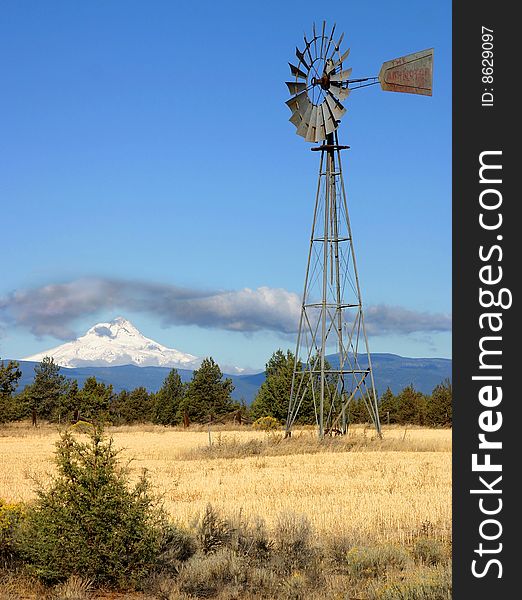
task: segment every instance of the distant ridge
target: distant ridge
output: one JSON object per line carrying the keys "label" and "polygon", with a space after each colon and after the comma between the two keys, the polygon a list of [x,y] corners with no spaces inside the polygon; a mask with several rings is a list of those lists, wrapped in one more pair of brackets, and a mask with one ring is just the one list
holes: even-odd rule
{"label": "distant ridge", "polygon": [[[434,358],[408,358],[386,353],[371,354],[377,389],[380,396],[388,386],[395,394],[410,384],[423,393],[429,394],[435,386],[447,378],[451,378],[452,359]],[[143,385],[149,392],[157,391],[161,386],[171,367],[124,365],[109,367],[86,367],[62,368],[61,372],[69,378],[78,380],[80,387],[88,377],[95,376],[97,380],[112,385],[116,392],[126,389],[130,390]],[[249,405],[253,400],[257,391],[265,378],[265,373],[243,375],[227,374],[233,381],[235,389],[232,395],[235,400],[244,399]],[[35,361],[18,361],[23,374],[19,386],[20,390],[33,381]],[[183,381],[190,381],[194,369],[180,368],[178,371]],[[332,367],[337,361],[337,355],[331,355],[327,357]],[[364,368],[367,364],[361,355],[360,364]]]}

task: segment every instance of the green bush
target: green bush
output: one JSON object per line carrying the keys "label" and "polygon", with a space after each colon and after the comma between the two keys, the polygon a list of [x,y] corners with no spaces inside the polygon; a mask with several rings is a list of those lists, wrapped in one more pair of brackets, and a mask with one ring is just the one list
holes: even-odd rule
{"label": "green bush", "polygon": [[252,424],[252,428],[255,430],[266,431],[266,432],[280,429],[280,425],[279,421],[275,418],[271,416],[264,416],[255,420]]}
{"label": "green bush", "polygon": [[56,458],[58,474],[47,489],[37,489],[37,500],[29,509],[21,534],[20,547],[31,571],[46,583],[64,581],[72,575],[92,579],[94,583],[125,587],[137,585],[152,569],[160,552],[161,528],[165,523],[164,514],[151,494],[148,480],[144,472],[134,487],[128,487],[128,469],[120,466],[111,440],[106,440],[100,427],[93,427],[87,442],[79,442],[68,432],[63,433],[57,445]]}
{"label": "green bush", "polygon": [[279,593],[279,598],[282,600],[305,600],[310,597],[311,589],[312,587],[310,582],[302,572],[293,572],[290,576],[282,580],[281,585],[281,589]]}
{"label": "green bush", "polygon": [[163,527],[160,539],[159,553],[156,567],[158,571],[165,572],[177,572],[179,563],[184,562],[191,558],[196,553],[196,541],[190,533],[179,527],[170,524]]}
{"label": "green bush", "polygon": [[326,554],[334,571],[343,572],[347,557],[350,550],[356,545],[352,537],[343,533],[330,537],[325,540]]}
{"label": "green bush", "polygon": [[452,600],[452,589],[451,570],[446,568],[438,567],[433,567],[415,571],[414,570],[413,574],[399,581],[392,581],[382,586],[374,588],[370,596],[371,600]]}
{"label": "green bush", "polygon": [[212,554],[196,556],[185,565],[179,576],[179,587],[182,592],[198,598],[207,598],[215,596],[223,590],[226,586],[231,584],[240,585],[245,583],[246,571],[240,558],[228,549],[224,548]]}
{"label": "green bush", "polygon": [[430,538],[419,538],[416,542],[413,548],[413,556],[419,561],[428,565],[436,565],[441,563],[447,559],[448,554],[442,542],[438,540]]}
{"label": "green bush", "polygon": [[403,570],[408,560],[408,553],[402,547],[390,545],[385,546],[367,547],[353,547],[346,553],[345,557],[344,566],[347,573],[354,579],[362,577],[371,578],[376,578],[384,576],[389,568]]}
{"label": "green bush", "polygon": [[17,532],[25,516],[25,505],[18,503],[6,503],[0,499],[0,566],[7,567],[13,563],[18,556],[16,545],[16,538]]}

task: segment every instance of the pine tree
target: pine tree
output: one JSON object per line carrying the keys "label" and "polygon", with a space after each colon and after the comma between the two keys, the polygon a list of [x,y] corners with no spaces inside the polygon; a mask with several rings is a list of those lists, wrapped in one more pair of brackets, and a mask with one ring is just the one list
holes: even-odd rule
{"label": "pine tree", "polygon": [[129,392],[125,402],[120,407],[120,412],[121,418],[125,423],[129,424],[138,422],[141,423],[147,422],[152,420],[152,399],[145,387],[139,387]]}
{"label": "pine tree", "polygon": [[45,357],[34,369],[35,375],[32,385],[30,387],[30,395],[32,408],[40,418],[50,419],[54,417],[56,409],[60,406],[61,398],[67,391],[67,380],[65,376],[60,373],[60,366],[55,363],[53,357]]}
{"label": "pine tree", "polygon": [[[267,416],[273,417],[281,423],[286,421],[288,413],[288,408],[292,387],[292,383],[295,364],[295,356],[289,349],[285,353],[279,348],[271,357],[266,365],[265,372],[265,380],[259,389],[250,409],[250,416],[255,419]],[[315,409],[308,376],[306,376],[303,385],[303,395],[296,422],[309,424],[315,422]],[[325,414],[327,414],[330,406],[330,395],[327,390],[325,401]],[[325,369],[330,369],[329,361],[325,361]],[[302,368],[300,361],[297,369]]]}
{"label": "pine tree", "polygon": [[371,419],[369,412],[365,403],[362,398],[358,398],[356,397],[349,403],[347,411],[347,417],[348,423],[368,423]]}
{"label": "pine tree", "polygon": [[134,485],[130,486],[128,469],[120,464],[111,439],[106,439],[100,427],[94,426],[87,441],[78,441],[66,430],[57,443],[56,459],[57,471],[49,486],[37,488],[37,499],[28,509],[18,542],[29,570],[44,581],[51,583],[65,580],[72,575],[79,575],[100,585],[128,588],[135,586],[153,571],[161,549],[162,532],[166,524],[166,516],[152,493],[149,481],[144,473]]}
{"label": "pine tree", "polygon": [[380,399],[379,408],[379,412],[381,423],[386,424],[390,423],[391,424],[399,422],[398,400],[389,387],[388,387]]}
{"label": "pine tree", "polygon": [[234,386],[231,379],[227,378],[223,380],[223,372],[210,356],[204,359],[199,369],[195,370],[188,386],[186,396],[180,404],[179,414],[181,418],[186,410],[191,421],[204,422],[231,412],[239,407],[232,401],[231,396]]}
{"label": "pine tree", "polygon": [[413,385],[409,385],[401,391],[397,398],[397,410],[398,418],[397,422],[401,424],[412,424],[423,425],[425,421],[426,409],[426,397],[421,393],[414,389]]}
{"label": "pine tree", "polygon": [[113,399],[110,406],[110,418],[113,424],[120,424],[124,422],[125,405],[128,401],[129,396],[129,392],[124,389],[119,392]]}
{"label": "pine tree", "polygon": [[285,421],[287,417],[295,360],[293,353],[289,350],[285,353],[279,348],[271,357],[266,365],[265,372],[265,380],[260,387],[253,402],[250,410],[250,414],[253,419],[269,416],[274,418],[281,422]]}
{"label": "pine tree", "polygon": [[427,400],[426,415],[427,424],[433,426],[447,426],[452,424],[452,385],[450,379],[445,379],[444,381],[435,387],[431,395]]}
{"label": "pine tree", "polygon": [[155,395],[153,413],[154,422],[164,425],[175,425],[181,422],[180,408],[185,394],[185,387],[182,382],[177,369],[172,369],[165,379],[161,388]]}
{"label": "pine tree", "polygon": [[59,422],[69,421],[73,419],[76,412],[79,407],[80,398],[79,397],[79,389],[77,380],[67,380],[66,385],[64,389],[64,393],[59,396],[55,404],[53,412],[53,419]]}
{"label": "pine tree", "polygon": [[112,385],[107,385],[102,382],[98,382],[94,376],[86,379],[83,387],[78,394],[79,400],[79,416],[90,419],[100,420],[104,420],[108,418],[109,411],[113,397],[113,390]]}
{"label": "pine tree", "polygon": [[0,363],[0,423],[5,422],[12,419],[13,415],[12,396],[18,385],[19,380],[22,375],[19,365],[16,361],[9,361],[6,366],[3,360]]}
{"label": "pine tree", "polygon": [[3,360],[0,363],[0,394],[8,396],[11,396],[18,386],[18,382],[22,375],[18,362],[10,360],[6,365]]}

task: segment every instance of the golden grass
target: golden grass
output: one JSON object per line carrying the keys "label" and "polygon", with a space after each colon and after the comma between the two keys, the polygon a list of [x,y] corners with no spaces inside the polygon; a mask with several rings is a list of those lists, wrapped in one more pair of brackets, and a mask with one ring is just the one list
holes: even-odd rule
{"label": "golden grass", "polygon": [[[132,468],[135,474],[142,468],[148,469],[157,491],[163,495],[165,506],[174,519],[188,523],[210,503],[227,514],[241,510],[245,515],[260,515],[271,526],[281,512],[289,510],[306,514],[319,534],[341,532],[354,539],[369,542],[393,541],[407,543],[422,533],[448,541],[451,535],[451,430],[395,427],[385,427],[383,441],[373,439],[372,430],[361,426],[353,428],[349,437],[330,441],[335,447],[318,449],[312,432],[306,430],[294,436],[284,451],[270,452],[266,434],[246,427],[212,432],[212,444],[240,448],[228,457],[201,451],[208,443],[208,432],[203,428],[187,431],[156,426],[111,427],[108,431],[126,458],[134,458]],[[8,501],[25,501],[34,498],[34,484],[29,475],[44,480],[54,469],[51,460],[58,434],[57,427],[42,426],[35,430],[24,424],[13,424],[0,427],[0,496]],[[249,440],[258,440],[264,451],[251,457],[242,450]],[[282,447],[288,440],[271,445]]]}

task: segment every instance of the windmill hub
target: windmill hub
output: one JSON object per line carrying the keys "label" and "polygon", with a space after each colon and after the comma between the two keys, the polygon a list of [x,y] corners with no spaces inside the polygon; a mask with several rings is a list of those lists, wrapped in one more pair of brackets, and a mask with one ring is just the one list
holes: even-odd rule
{"label": "windmill hub", "polygon": [[328,74],[327,73],[323,73],[322,77],[320,78],[313,77],[311,81],[311,82],[313,86],[320,85],[321,88],[326,91],[330,88],[330,78]]}

